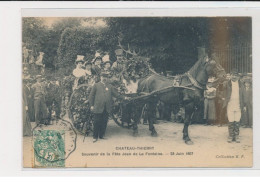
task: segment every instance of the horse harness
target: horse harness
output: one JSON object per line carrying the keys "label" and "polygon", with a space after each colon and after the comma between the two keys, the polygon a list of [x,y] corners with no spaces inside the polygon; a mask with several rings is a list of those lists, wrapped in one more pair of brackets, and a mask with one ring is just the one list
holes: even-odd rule
{"label": "horse harness", "polygon": [[191,84],[185,86],[185,87],[194,86],[197,88],[202,89],[200,90],[204,90],[203,86],[201,86],[201,84],[188,72],[187,72],[183,75],[187,76],[191,83]]}

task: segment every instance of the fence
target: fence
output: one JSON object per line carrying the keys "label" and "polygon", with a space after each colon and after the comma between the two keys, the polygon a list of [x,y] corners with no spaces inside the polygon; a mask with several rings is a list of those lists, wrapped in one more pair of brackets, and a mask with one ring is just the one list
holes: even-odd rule
{"label": "fence", "polygon": [[213,51],[216,55],[219,61],[219,62],[226,71],[228,74],[232,69],[233,68],[237,68],[240,73],[252,73],[252,47],[250,46],[245,46],[243,47],[238,47],[219,49],[214,49]]}

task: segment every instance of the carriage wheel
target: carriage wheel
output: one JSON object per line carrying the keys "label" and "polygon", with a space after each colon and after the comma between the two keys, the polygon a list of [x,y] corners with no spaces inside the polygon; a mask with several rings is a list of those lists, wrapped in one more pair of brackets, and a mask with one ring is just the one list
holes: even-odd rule
{"label": "carriage wheel", "polygon": [[90,88],[85,84],[83,84],[78,87],[78,88],[74,90],[70,98],[69,104],[68,105],[69,117],[71,120],[73,125],[77,131],[79,133],[83,135],[87,135],[93,131],[93,116],[90,110],[90,107],[88,101],[88,97],[90,92]]}
{"label": "carriage wheel", "polygon": [[132,117],[131,115],[130,123],[125,122],[124,123],[122,119],[123,115],[123,110],[124,104],[120,103],[120,101],[116,100],[115,99],[114,105],[112,111],[111,117],[117,125],[123,128],[128,128],[128,129],[132,127],[134,122],[132,119]]}

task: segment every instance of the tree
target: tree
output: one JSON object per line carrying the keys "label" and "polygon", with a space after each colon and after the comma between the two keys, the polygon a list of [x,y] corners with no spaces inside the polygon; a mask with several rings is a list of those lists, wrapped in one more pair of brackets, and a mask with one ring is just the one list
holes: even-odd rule
{"label": "tree", "polygon": [[129,43],[131,49],[138,50],[140,55],[149,57],[152,65],[158,72],[169,70],[174,71],[174,74],[182,73],[188,70],[197,60],[197,47],[203,45],[207,44],[207,24],[207,20],[200,18],[189,18],[153,17],[127,17],[123,18],[108,18],[107,21],[110,32],[109,34],[113,37],[117,37],[118,35],[122,35],[122,43],[126,48]]}
{"label": "tree", "polygon": [[22,19],[22,40],[25,45],[27,49],[33,50],[34,56],[36,57],[38,52],[43,50],[43,43],[45,42],[47,33],[47,27],[43,25],[43,21],[40,19],[32,17],[27,17]]}
{"label": "tree", "polygon": [[70,28],[82,26],[81,25],[82,18],[74,18],[70,17],[68,18],[61,18],[52,25],[48,32],[43,48],[43,52],[45,52],[45,56],[44,61],[46,68],[50,68],[52,70],[56,68],[58,60],[57,52],[60,40],[62,33],[66,28]]}
{"label": "tree", "polygon": [[74,66],[75,60],[77,55],[85,55],[86,59],[86,60],[91,61],[94,57],[96,51],[99,50],[105,52],[113,53],[116,42],[114,38],[112,38],[110,34],[108,34],[107,28],[102,28],[98,29],[90,27],[84,28],[86,27],[78,27],[76,28],[68,28],[64,30],[61,36],[61,39],[59,43],[58,54],[58,67],[61,68],[69,67],[72,69],[75,65]]}

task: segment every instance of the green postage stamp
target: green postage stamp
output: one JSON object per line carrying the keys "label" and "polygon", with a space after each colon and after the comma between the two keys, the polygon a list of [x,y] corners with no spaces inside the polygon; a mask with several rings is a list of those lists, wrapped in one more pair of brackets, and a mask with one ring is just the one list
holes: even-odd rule
{"label": "green postage stamp", "polygon": [[35,167],[64,167],[65,165],[65,144],[64,140],[65,135],[64,131],[48,130],[37,130],[36,132],[35,130],[33,134],[34,138],[34,159]]}

